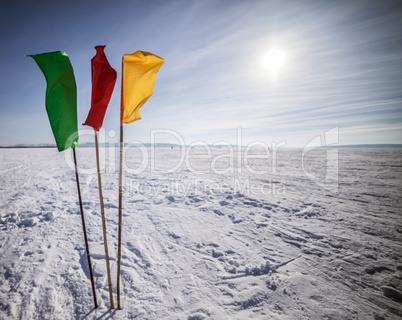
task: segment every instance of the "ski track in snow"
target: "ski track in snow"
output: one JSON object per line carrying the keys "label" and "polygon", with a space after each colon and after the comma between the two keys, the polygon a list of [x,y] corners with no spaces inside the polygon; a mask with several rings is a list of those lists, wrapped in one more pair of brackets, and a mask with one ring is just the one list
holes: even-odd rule
{"label": "ski track in snow", "polygon": [[[381,149],[339,150],[339,193],[327,191],[306,177],[301,166],[301,149],[281,149],[277,155],[277,165],[273,169],[271,160],[253,159],[250,166],[256,170],[266,169],[270,172],[262,175],[251,173],[242,165],[239,173],[236,152],[233,163],[234,172],[195,174],[184,164],[170,174],[165,171],[177,165],[181,149],[156,148],[154,158],[156,167],[137,174],[132,171],[142,163],[134,149],[126,152],[128,169],[124,173],[122,262],[121,267],[121,295],[123,310],[110,311],[96,172],[88,174],[80,173],[81,189],[99,308],[94,310],[74,172],[66,165],[65,156],[72,152],[59,153],[54,149],[0,149],[0,256],[0,319],[187,319],[402,319],[402,203],[402,150]],[[116,300],[116,278],[118,191],[117,154],[101,148],[101,155],[109,155],[109,162],[101,157],[104,168],[102,177],[108,240],[115,304]],[[326,150],[320,149],[307,154],[305,168],[321,178],[325,177]],[[84,170],[96,166],[94,150],[81,148],[77,150],[78,163]],[[211,159],[191,159],[191,165],[199,171],[211,169]],[[265,184],[267,195],[241,188],[245,181],[257,187]],[[222,171],[229,167],[228,157],[223,157],[213,165]],[[213,155],[226,155],[227,149],[213,149]],[[205,150],[195,148],[191,154],[205,154]]]}

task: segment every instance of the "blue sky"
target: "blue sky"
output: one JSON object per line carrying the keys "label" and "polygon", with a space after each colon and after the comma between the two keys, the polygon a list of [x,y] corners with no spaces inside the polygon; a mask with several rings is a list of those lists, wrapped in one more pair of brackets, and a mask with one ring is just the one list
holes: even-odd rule
{"label": "blue sky", "polygon": [[[73,66],[77,83],[79,129],[89,128],[81,125],[85,120],[89,110],[91,93],[90,62],[95,53],[94,46],[106,44],[105,51],[110,63],[118,72],[118,79],[104,122],[106,132],[119,129],[121,66],[121,55],[139,50],[148,51],[163,57],[166,61],[157,75],[154,94],[141,110],[142,120],[125,126],[125,141],[138,140],[149,143],[151,129],[173,129],[182,136],[187,144],[199,140],[211,143],[222,140],[236,143],[237,128],[242,128],[243,144],[258,140],[267,143],[285,141],[288,146],[303,146],[318,135],[339,126],[339,144],[402,143],[402,3],[398,1],[238,1],[234,0],[68,1],[2,1],[0,13],[1,36],[0,121],[0,145],[10,145],[22,143],[54,143],[45,108],[45,79],[34,61],[24,55],[61,50],[68,54]],[[263,66],[263,57],[273,48],[279,48],[285,55],[285,62],[274,76]],[[177,142],[171,135],[158,135],[158,142]]]}

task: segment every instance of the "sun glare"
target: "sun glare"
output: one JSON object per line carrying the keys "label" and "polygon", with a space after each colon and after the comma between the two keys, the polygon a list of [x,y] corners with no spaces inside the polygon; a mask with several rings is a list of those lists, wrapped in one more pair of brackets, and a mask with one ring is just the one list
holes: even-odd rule
{"label": "sun glare", "polygon": [[274,74],[275,73],[279,70],[286,60],[284,52],[276,48],[268,52],[264,57],[263,63],[265,68],[270,72]]}

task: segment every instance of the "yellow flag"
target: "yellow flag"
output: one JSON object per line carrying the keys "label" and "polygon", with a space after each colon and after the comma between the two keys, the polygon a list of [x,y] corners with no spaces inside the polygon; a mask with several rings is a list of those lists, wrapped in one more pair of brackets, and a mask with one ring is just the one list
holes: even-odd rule
{"label": "yellow flag", "polygon": [[138,51],[132,54],[127,54],[123,55],[122,70],[122,86],[121,109],[121,123],[129,124],[130,123],[141,119],[139,110],[145,103],[153,93],[155,79],[158,71],[163,64],[165,60],[151,53],[142,51]]}

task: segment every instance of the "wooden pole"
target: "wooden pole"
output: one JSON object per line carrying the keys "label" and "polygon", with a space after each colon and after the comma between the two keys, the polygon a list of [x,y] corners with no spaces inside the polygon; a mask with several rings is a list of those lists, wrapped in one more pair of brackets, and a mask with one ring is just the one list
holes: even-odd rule
{"label": "wooden pole", "polygon": [[83,209],[81,194],[80,189],[79,181],[77,164],[75,148],[71,148],[73,149],[73,153],[75,168],[76,179],[78,194],[80,208],[82,221],[83,230],[86,248],[88,264],[91,281],[95,309],[96,308],[98,307],[97,303],[96,294],[93,275],[90,257],[86,229],[84,216]]}
{"label": "wooden pole", "polygon": [[121,311],[120,294],[120,276],[121,254],[121,248],[122,226],[122,169],[123,147],[123,91],[123,87],[124,71],[123,60],[122,62],[122,73],[121,94],[121,98],[120,121],[120,149],[119,154],[120,152],[119,163],[119,209],[118,216],[119,214],[118,221],[118,247],[117,268],[117,308]]}
{"label": "wooden pole", "polygon": [[96,158],[97,165],[98,181],[99,196],[100,200],[101,213],[103,232],[104,247],[106,260],[106,264],[108,281],[109,290],[110,304],[110,309],[114,309],[113,295],[112,288],[109,259],[107,239],[106,226],[103,198],[101,178],[100,169],[99,153],[98,138],[98,132],[94,129],[95,133]]}
{"label": "wooden pole", "polygon": [[120,276],[121,254],[121,249],[122,227],[122,168],[123,146],[123,124],[121,124],[120,129],[120,145],[119,176],[119,208],[118,231],[118,251],[117,274],[117,307],[120,311],[121,310],[120,297]]}

